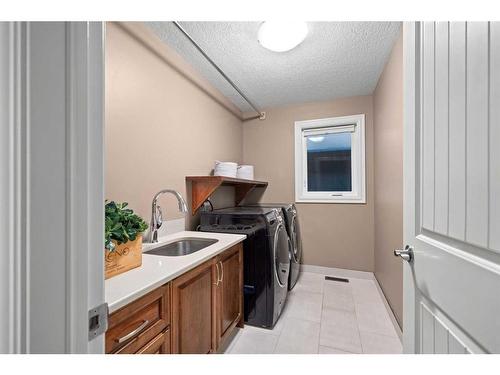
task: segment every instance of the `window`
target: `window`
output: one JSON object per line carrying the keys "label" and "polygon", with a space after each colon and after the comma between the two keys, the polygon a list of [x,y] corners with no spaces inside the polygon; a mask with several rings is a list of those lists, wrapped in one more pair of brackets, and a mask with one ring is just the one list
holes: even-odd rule
{"label": "window", "polygon": [[295,182],[296,202],[351,203],[365,203],[365,162],[364,115],[357,115],[295,122]]}

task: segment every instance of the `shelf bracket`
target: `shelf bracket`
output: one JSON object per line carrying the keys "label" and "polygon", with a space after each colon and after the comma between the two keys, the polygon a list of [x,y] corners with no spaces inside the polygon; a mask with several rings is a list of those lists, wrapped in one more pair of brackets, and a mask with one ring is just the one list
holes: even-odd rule
{"label": "shelf bracket", "polygon": [[194,215],[202,205],[205,200],[212,195],[217,188],[221,185],[221,181],[213,179],[215,180],[199,181],[195,183],[192,183],[192,215]]}
{"label": "shelf bracket", "polygon": [[264,181],[248,180],[222,176],[187,176],[186,181],[191,183],[191,193],[192,199],[191,203],[193,217],[203,204],[203,202],[213,194],[221,185],[228,186],[233,186],[235,189],[235,205],[240,204],[248,193],[257,187],[267,187],[268,183]]}
{"label": "shelf bracket", "polygon": [[235,189],[235,205],[239,205],[242,202],[246,195],[256,187],[255,185],[242,185],[240,186],[236,186]]}

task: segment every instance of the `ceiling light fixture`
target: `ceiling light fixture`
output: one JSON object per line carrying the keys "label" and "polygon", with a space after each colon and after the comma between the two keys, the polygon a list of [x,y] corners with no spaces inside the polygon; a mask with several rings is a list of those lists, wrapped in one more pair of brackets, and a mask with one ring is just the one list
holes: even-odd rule
{"label": "ceiling light fixture", "polygon": [[324,136],[309,136],[308,139],[309,140],[316,143],[322,142],[325,138]]}
{"label": "ceiling light fixture", "polygon": [[258,41],[263,47],[276,52],[283,52],[291,50],[297,46],[306,38],[308,31],[307,23],[302,21],[266,21],[261,24],[258,33]]}

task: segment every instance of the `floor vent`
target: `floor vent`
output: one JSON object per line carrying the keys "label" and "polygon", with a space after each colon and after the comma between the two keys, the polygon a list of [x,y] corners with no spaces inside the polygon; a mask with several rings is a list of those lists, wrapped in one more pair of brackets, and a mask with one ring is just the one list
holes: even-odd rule
{"label": "floor vent", "polygon": [[332,281],[348,283],[349,281],[349,279],[337,277],[329,276],[325,276],[325,280]]}

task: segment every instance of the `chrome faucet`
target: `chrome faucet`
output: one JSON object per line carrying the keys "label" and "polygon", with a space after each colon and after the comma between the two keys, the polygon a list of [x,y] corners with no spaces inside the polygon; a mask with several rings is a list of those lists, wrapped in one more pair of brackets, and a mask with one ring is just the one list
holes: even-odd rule
{"label": "chrome faucet", "polygon": [[152,210],[150,226],[149,238],[148,242],[153,243],[158,242],[158,229],[162,226],[163,222],[161,207],[157,203],[159,196],[165,193],[171,193],[177,198],[178,202],[179,211],[184,213],[188,212],[186,203],[184,199],[180,193],[174,190],[169,189],[165,189],[158,192],[154,197],[152,203]]}

